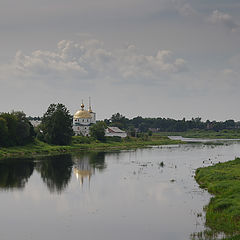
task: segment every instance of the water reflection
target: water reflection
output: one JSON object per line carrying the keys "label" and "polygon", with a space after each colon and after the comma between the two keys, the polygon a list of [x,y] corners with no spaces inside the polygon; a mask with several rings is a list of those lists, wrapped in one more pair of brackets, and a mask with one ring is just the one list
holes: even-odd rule
{"label": "water reflection", "polygon": [[0,161],[0,189],[9,190],[19,189],[23,189],[28,181],[28,180],[32,174],[34,169],[34,162],[32,161],[23,160],[15,159],[16,160],[6,159],[8,160]]}
{"label": "water reflection", "polygon": [[92,152],[90,153],[83,153],[73,156],[68,154],[64,155],[46,157],[39,159],[16,159],[12,160],[8,159],[0,161],[0,189],[8,190],[11,189],[23,189],[29,179],[33,173],[34,169],[39,173],[43,182],[47,187],[51,193],[60,193],[66,189],[71,179],[72,171],[79,180],[82,185],[86,177],[90,183],[91,176],[95,174],[95,169],[98,169],[98,171],[102,171],[106,168],[105,157],[105,153],[101,152]]}
{"label": "water reflection", "polygon": [[66,188],[71,178],[72,167],[73,165],[72,156],[70,155],[58,155],[60,156],[48,157],[36,163],[36,169],[40,174],[43,181],[47,186],[50,192],[53,193],[55,192],[60,193]]}
{"label": "water reflection", "polygon": [[82,184],[84,183],[84,179],[88,179],[88,180],[90,184],[91,176],[95,173],[95,169],[99,169],[97,170],[102,171],[106,168],[105,157],[105,153],[103,152],[93,152],[89,153],[84,153],[80,155],[75,155],[73,158],[74,165],[73,170],[74,173],[76,177],[80,182]]}

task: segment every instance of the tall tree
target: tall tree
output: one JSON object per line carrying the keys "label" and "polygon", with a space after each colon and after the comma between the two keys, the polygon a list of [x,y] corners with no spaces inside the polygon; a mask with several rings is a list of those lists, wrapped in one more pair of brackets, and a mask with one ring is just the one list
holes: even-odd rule
{"label": "tall tree", "polygon": [[4,118],[0,117],[0,146],[5,146],[7,145],[8,133],[8,129],[6,120]]}
{"label": "tall tree", "polygon": [[43,134],[44,141],[48,142],[49,143],[59,145],[67,145],[71,143],[72,135],[73,137],[72,122],[72,117],[70,114],[68,109],[62,104],[58,103],[59,104],[51,104],[48,108],[47,112],[43,115],[41,126],[41,130]]}
{"label": "tall tree", "polygon": [[16,117],[17,121],[16,128],[16,144],[19,145],[23,145],[27,143],[32,142],[35,136],[34,128],[26,116],[26,114],[25,113],[20,111],[12,112],[12,114]]}
{"label": "tall tree", "polygon": [[105,122],[101,122],[103,121],[99,122],[98,122],[90,127],[90,135],[96,139],[100,141],[105,141],[105,130],[106,126]]}

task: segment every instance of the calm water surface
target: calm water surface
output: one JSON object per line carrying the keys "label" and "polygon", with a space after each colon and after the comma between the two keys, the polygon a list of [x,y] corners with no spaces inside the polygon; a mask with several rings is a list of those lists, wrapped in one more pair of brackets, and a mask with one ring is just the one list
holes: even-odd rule
{"label": "calm water surface", "polygon": [[[181,240],[190,239],[190,233],[204,230],[204,215],[203,208],[209,201],[210,195],[199,188],[193,177],[196,168],[232,159],[240,155],[240,143],[218,146],[191,145],[155,147],[133,151],[86,153],[78,155],[69,155],[33,160],[16,160],[0,161],[0,222],[1,240],[26,240],[30,239],[39,240],[48,239],[55,240],[59,239],[108,240],[128,239],[135,240]],[[199,217],[200,212],[203,216]]]}

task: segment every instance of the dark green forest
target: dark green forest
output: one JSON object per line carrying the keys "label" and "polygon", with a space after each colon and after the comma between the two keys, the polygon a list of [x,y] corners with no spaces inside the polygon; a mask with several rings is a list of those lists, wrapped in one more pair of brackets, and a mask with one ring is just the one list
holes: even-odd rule
{"label": "dark green forest", "polygon": [[144,118],[140,116],[130,119],[127,118],[119,113],[111,115],[113,116],[109,119],[105,119],[104,122],[109,126],[116,126],[122,129],[131,131],[144,132],[152,131],[157,132],[182,132],[195,129],[198,130],[212,130],[217,131],[225,129],[235,129],[240,128],[240,122],[235,122],[234,120],[218,121],[220,122],[207,120],[206,122],[202,121],[200,117],[194,118],[187,120],[184,117],[182,120],[178,120],[167,118],[160,118],[162,117],[154,118]]}

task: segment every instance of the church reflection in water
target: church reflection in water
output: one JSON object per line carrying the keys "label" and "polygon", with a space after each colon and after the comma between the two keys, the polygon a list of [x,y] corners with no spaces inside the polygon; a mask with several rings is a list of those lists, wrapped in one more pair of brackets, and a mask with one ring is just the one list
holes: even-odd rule
{"label": "church reflection in water", "polygon": [[106,168],[105,159],[105,153],[101,152],[90,152],[92,153],[87,153],[79,155],[73,157],[74,166],[73,167],[73,172],[80,183],[82,185],[83,185],[85,180],[87,180],[90,185],[91,176],[95,174],[95,170],[102,171]]}
{"label": "church reflection in water", "polygon": [[105,159],[105,153],[101,152],[89,152],[75,155],[74,156],[69,154],[63,155],[45,157],[37,159],[8,159],[0,161],[0,190],[5,190],[5,191],[18,189],[23,190],[27,184],[35,169],[36,173],[39,173],[43,182],[47,187],[50,193],[57,193],[59,194],[66,189],[71,179],[72,174],[73,172],[82,185],[86,178],[90,184],[91,177],[95,174],[96,168],[98,171],[102,171],[106,168]]}

